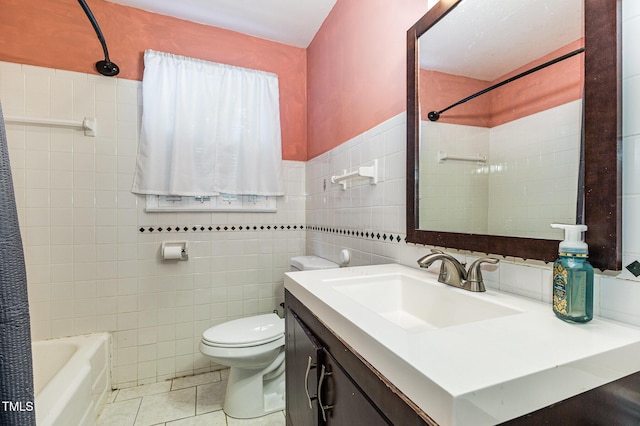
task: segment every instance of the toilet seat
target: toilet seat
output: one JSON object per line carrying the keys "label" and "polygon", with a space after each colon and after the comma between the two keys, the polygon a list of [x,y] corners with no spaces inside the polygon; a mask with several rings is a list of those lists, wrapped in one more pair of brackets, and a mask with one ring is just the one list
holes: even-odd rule
{"label": "toilet seat", "polygon": [[203,334],[202,343],[208,346],[227,348],[237,348],[259,346],[273,342],[284,336],[284,320],[274,313],[267,314],[233,320],[207,329]]}

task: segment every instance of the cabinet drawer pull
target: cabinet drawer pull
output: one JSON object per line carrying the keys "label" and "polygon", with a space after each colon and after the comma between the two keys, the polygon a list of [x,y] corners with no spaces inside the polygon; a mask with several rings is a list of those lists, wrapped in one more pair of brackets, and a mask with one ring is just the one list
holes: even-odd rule
{"label": "cabinet drawer pull", "polygon": [[322,364],[320,378],[319,380],[317,396],[318,400],[318,405],[320,406],[323,419],[326,423],[326,417],[325,410],[329,410],[329,409],[333,408],[333,405],[323,405],[321,393],[324,380],[326,376],[330,376],[332,373],[325,370],[325,366]]}
{"label": "cabinet drawer pull", "polygon": [[312,398],[309,393],[308,386],[308,380],[310,371],[312,367],[315,368],[315,365],[312,365],[312,358],[313,357],[309,356],[307,365],[305,373],[305,390],[307,398],[308,398],[309,408],[312,409]]}

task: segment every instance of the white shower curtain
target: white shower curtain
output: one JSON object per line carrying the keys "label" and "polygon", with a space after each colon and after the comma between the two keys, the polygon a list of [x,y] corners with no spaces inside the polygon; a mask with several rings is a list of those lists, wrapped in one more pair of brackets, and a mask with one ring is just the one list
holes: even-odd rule
{"label": "white shower curtain", "polygon": [[275,74],[149,50],[144,55],[142,130],[132,192],[143,194],[196,196],[216,195],[222,193],[252,195],[283,195],[281,142],[278,80]]}

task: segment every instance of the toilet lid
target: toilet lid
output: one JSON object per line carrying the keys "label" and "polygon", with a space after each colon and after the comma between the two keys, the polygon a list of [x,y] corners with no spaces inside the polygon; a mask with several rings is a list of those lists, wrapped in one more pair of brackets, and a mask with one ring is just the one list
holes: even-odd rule
{"label": "toilet lid", "polygon": [[326,259],[320,257],[314,256],[298,256],[290,259],[290,265],[300,271],[307,270],[314,270],[329,269],[338,268],[339,265]]}
{"label": "toilet lid", "polygon": [[268,343],[278,339],[284,335],[284,322],[279,316],[273,313],[232,320],[207,329],[203,334],[203,340],[214,345],[253,346]]}

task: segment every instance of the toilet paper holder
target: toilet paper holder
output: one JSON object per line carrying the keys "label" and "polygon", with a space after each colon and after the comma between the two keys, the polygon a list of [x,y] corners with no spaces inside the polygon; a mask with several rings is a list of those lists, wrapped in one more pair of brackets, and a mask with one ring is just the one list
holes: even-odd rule
{"label": "toilet paper holder", "polygon": [[170,242],[162,242],[161,249],[161,255],[162,259],[167,260],[188,260],[188,241],[172,241]]}

